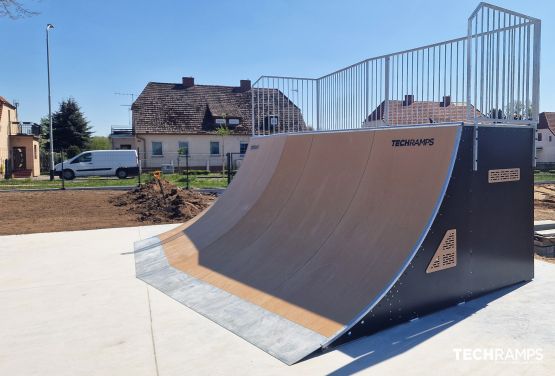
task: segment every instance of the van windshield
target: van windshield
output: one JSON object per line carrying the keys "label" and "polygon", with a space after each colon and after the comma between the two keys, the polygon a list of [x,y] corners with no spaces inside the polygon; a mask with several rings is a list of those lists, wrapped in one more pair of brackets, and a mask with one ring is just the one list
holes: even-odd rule
{"label": "van windshield", "polygon": [[72,161],[71,164],[78,163],[87,162],[91,162],[92,160],[92,154],[90,153],[85,153],[80,156],[79,156]]}

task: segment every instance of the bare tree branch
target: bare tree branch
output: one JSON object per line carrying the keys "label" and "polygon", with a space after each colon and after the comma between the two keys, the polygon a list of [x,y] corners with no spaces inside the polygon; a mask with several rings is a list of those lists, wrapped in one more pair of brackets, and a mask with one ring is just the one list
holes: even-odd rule
{"label": "bare tree branch", "polygon": [[7,17],[11,19],[16,19],[34,16],[38,14],[38,12],[32,11],[26,8],[22,5],[20,1],[16,0],[0,0],[0,17]]}

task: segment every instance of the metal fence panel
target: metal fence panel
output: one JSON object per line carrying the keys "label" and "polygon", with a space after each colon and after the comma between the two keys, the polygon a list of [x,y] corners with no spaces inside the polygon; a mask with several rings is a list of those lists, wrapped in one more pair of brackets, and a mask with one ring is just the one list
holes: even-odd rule
{"label": "metal fence panel", "polygon": [[277,133],[353,129],[364,127],[387,126],[469,121],[478,124],[490,124],[494,123],[534,125],[538,122],[539,99],[539,63],[541,28],[540,20],[485,3],[480,3],[468,20],[467,36],[456,39],[365,60],[319,78],[306,78],[262,76],[252,86],[252,108],[253,136]]}

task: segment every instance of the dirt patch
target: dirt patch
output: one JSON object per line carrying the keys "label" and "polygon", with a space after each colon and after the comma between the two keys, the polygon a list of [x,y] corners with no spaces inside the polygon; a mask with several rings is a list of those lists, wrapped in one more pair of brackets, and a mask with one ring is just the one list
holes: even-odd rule
{"label": "dirt patch", "polygon": [[534,219],[537,220],[555,219],[555,184],[544,184],[540,185],[534,185]]}
{"label": "dirt patch", "polygon": [[[160,192],[152,193],[150,188],[131,192],[100,190],[61,190],[38,192],[0,192],[0,235],[28,234],[33,233],[83,230],[120,227],[139,226],[147,224],[176,223],[181,223],[197,214],[214,200],[213,196],[178,190],[174,193],[171,187],[168,191],[167,200],[162,202],[160,198]],[[114,202],[126,201],[135,196],[142,197],[146,202],[142,207],[137,200],[130,205],[114,205]],[[161,208],[171,208],[168,212],[160,213]],[[178,212],[173,208],[180,208]]]}
{"label": "dirt patch", "polygon": [[184,222],[196,216],[211,204],[215,197],[211,195],[208,195],[185,190],[178,188],[167,181],[163,180],[154,180],[142,186],[122,195],[111,197],[110,202],[116,206],[126,208],[127,212],[136,215],[137,220],[143,223],[150,223],[154,224],[161,223]]}
{"label": "dirt patch", "polygon": [[142,224],[135,217],[122,208],[117,208],[109,202],[109,198],[121,195],[122,191],[88,191],[59,190],[55,191],[35,192],[0,192],[0,234],[4,235],[62,231],[81,230],[116,227],[133,226]]}

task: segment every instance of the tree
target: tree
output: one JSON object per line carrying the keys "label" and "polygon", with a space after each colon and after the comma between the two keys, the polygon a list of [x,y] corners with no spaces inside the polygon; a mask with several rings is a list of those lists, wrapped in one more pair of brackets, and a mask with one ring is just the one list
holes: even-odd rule
{"label": "tree", "polygon": [[[54,149],[57,151],[66,150],[71,146],[75,146],[81,150],[86,149],[90,142],[91,136],[91,132],[89,124],[76,101],[72,97],[61,102],[58,111],[53,113],[53,123]],[[42,122],[43,132],[46,140],[44,144],[45,149],[49,151],[50,145],[50,136],[48,119],[43,118]]]}
{"label": "tree", "polygon": [[108,137],[102,136],[94,136],[90,138],[90,141],[87,148],[89,150],[108,150],[112,149],[112,146],[110,141]]}
{"label": "tree", "polygon": [[23,6],[20,1],[16,0],[0,0],[0,17],[7,17],[11,19],[15,19],[33,16],[38,14],[38,12],[31,11]]}
{"label": "tree", "polygon": [[78,147],[74,145],[72,145],[67,148],[64,158],[72,158],[77,155],[81,153],[81,149]]}

